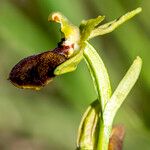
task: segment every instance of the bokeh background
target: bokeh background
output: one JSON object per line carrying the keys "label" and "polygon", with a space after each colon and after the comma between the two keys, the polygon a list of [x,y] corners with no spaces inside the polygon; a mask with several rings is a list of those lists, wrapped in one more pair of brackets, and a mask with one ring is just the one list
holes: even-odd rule
{"label": "bokeh background", "polygon": [[80,64],[75,72],[69,73],[56,78],[53,82],[39,91],[24,90],[14,87],[7,79],[11,69],[20,59],[36,53],[55,48],[60,39],[59,25],[47,21],[49,13],[56,11],[60,11],[72,21],[75,25],[79,25],[82,19],[87,19],[95,17],[101,14],[106,16],[106,21],[112,20],[127,12],[140,6],[144,9],[140,14],[124,24],[112,33],[93,39],[91,42],[99,52],[107,67],[110,76],[113,89],[114,90],[134,59],[137,55],[141,56],[143,60],[143,65],[142,72],[138,81],[119,111],[115,119],[115,124],[124,124],[126,131],[126,135],[124,143],[124,150],[149,150],[150,148],[150,68],[150,20],[150,0],[128,0],[124,1],[118,0],[56,0],[0,0],[0,150],[68,150],[75,149],[76,138],[78,126],[82,115],[88,106],[96,97],[90,76],[84,61]]}

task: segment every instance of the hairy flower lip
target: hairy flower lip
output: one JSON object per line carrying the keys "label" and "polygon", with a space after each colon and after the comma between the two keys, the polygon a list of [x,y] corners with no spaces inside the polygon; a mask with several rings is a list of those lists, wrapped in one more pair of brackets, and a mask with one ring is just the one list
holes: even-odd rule
{"label": "hairy flower lip", "polygon": [[[16,64],[12,69],[9,75],[9,79],[14,86],[24,89],[33,89],[38,90],[46,85],[55,77],[54,72],[55,68],[67,60],[66,54],[65,54],[67,51],[66,47],[60,47],[56,48],[52,51],[48,51],[35,55],[30,56],[23,59]],[[64,54],[63,51],[66,51]]]}
{"label": "hairy flower lip", "polygon": [[62,37],[61,41],[55,49],[51,51],[47,51],[39,54],[30,56],[23,59],[16,64],[12,69],[9,75],[8,81],[9,80],[10,80],[12,84],[19,88],[26,89],[30,89],[39,90],[50,82],[52,81],[52,80],[56,75],[54,72],[56,68],[70,58],[71,58],[74,53],[75,49],[75,47],[74,43],[66,43],[66,39]]}

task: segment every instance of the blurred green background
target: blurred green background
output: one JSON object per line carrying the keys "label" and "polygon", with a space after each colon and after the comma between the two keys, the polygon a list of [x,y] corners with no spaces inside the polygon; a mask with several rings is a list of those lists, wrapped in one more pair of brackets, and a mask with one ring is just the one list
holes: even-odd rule
{"label": "blurred green background", "polygon": [[116,116],[115,123],[124,124],[126,131],[126,135],[124,143],[124,150],[150,150],[150,72],[150,51],[150,12],[149,8],[150,4],[150,0],[128,0],[124,1],[118,0],[76,0],[72,1],[68,0],[0,0],[0,150],[68,150],[75,149],[76,138],[78,126],[82,115],[87,107],[96,97],[90,76],[84,61],[79,66],[75,72],[69,73],[56,78],[53,82],[39,91],[24,90],[14,87],[7,79],[11,68],[21,59],[30,55],[54,48],[60,40],[59,25],[52,23],[48,23],[47,19],[49,14],[54,11],[60,11],[72,21],[75,25],[79,25],[82,19],[86,19],[93,18],[101,14],[106,16],[106,21],[112,20],[127,12],[140,6],[144,9],[140,14],[124,24],[112,33],[96,38],[91,42],[99,52],[107,67],[110,76],[113,89],[115,89],[117,85],[129,67],[133,60],[137,55],[141,56],[143,60],[143,65],[142,72],[138,81]]}

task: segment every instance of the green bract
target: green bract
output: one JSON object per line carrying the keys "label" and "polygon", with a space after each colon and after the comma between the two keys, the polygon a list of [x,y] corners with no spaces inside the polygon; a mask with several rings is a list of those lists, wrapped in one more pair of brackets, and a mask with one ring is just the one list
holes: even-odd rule
{"label": "green bract", "polygon": [[98,138],[99,129],[100,115],[99,117],[100,112],[100,108],[99,101],[97,100],[93,102],[92,102],[85,112],[82,118],[82,120],[80,124],[78,132],[77,145],[77,149],[89,149],[87,150],[91,149],[96,148],[96,146]]}

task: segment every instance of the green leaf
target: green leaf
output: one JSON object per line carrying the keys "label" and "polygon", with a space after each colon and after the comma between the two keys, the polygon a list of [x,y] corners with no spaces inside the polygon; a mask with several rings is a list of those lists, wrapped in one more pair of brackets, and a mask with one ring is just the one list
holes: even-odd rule
{"label": "green leaf", "polygon": [[85,42],[86,46],[85,47],[84,53],[84,57],[91,73],[93,81],[95,86],[99,101],[100,101],[100,103],[102,110],[103,111],[106,104],[109,99],[110,99],[111,95],[111,87],[109,78],[106,67],[105,66],[101,58],[93,47],[87,42]]}
{"label": "green leaf", "polygon": [[134,61],[130,68],[129,69],[126,74],[123,78],[114,92],[111,98],[106,105],[104,112],[104,119],[106,124],[108,124],[112,123],[113,119],[114,119],[115,115],[123,102],[134,85],[138,78],[141,70],[142,65],[142,61],[140,57],[137,57]]}

